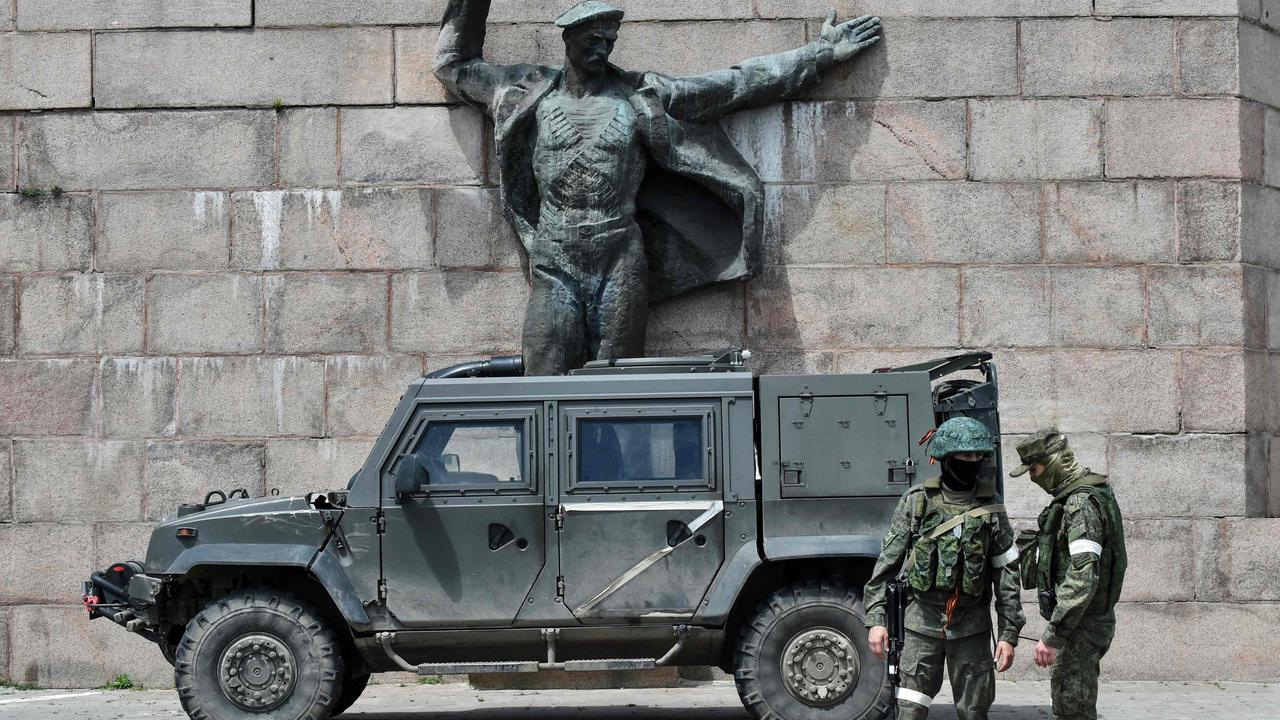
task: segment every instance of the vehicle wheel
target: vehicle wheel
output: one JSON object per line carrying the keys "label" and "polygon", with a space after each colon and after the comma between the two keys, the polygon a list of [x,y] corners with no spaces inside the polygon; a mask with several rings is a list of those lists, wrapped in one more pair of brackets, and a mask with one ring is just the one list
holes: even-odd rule
{"label": "vehicle wheel", "polygon": [[788,586],[767,597],[738,635],[734,661],[734,677],[739,694],[746,707],[758,720],[878,720],[888,716],[889,699],[883,661],[876,659],[869,649],[861,598],[844,584],[826,581],[805,581]]}
{"label": "vehicle wheel", "polygon": [[363,674],[359,675],[349,675],[344,679],[341,692],[332,712],[332,716],[337,716],[342,714],[356,702],[366,688],[371,678],[370,674]]}
{"label": "vehicle wheel", "polygon": [[252,588],[214,601],[190,621],[176,651],[175,681],[182,706],[190,717],[205,720],[242,720],[247,713],[275,720],[326,720],[340,695],[345,662],[333,633],[310,607],[293,596],[265,588]]}
{"label": "vehicle wheel", "polygon": [[157,644],[164,659],[172,666],[176,666],[176,646],[165,642],[161,642]]}

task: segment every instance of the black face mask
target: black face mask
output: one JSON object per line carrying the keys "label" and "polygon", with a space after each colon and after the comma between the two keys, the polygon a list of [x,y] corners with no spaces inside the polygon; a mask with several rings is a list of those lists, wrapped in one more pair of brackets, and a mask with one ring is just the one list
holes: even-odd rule
{"label": "black face mask", "polygon": [[984,460],[968,461],[955,458],[946,458],[943,462],[943,481],[949,489],[960,491],[968,491],[974,489],[980,477]]}

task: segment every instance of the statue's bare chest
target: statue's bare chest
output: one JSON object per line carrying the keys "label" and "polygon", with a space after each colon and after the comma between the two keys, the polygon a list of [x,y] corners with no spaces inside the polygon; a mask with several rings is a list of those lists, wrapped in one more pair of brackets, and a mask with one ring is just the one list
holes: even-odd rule
{"label": "statue's bare chest", "polygon": [[551,153],[596,148],[607,151],[620,152],[636,142],[637,118],[635,111],[626,99],[612,95],[576,97],[555,91],[544,100],[537,109],[538,137],[538,150]]}
{"label": "statue's bare chest", "polygon": [[638,116],[628,100],[615,94],[596,96],[576,97],[556,92],[544,99],[537,109],[537,140],[535,148],[535,173],[546,198],[562,208],[582,208],[603,205],[619,208],[629,206],[643,178],[644,155],[638,129]]}

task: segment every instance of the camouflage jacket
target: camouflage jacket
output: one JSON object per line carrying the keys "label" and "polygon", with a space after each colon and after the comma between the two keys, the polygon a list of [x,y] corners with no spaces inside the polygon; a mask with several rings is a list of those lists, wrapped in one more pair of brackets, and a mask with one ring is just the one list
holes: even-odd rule
{"label": "camouflage jacket", "polygon": [[[1120,591],[1126,561],[1123,530],[1118,507],[1109,485],[1103,484],[1092,487],[1080,487],[1057,499],[1041,513],[1039,521],[1042,532],[1052,531],[1052,565],[1044,568],[1041,556],[1041,574],[1051,581],[1057,600],[1041,640],[1051,647],[1062,648],[1068,638],[1092,638],[1109,641],[1114,634],[1115,624],[1114,606]],[[1060,518],[1054,519],[1054,510],[1060,504],[1062,508]]]}
{"label": "camouflage jacket", "polygon": [[[927,636],[951,639],[962,638],[991,631],[990,607],[994,598],[998,627],[998,639],[1016,645],[1025,620],[1021,605],[1017,563],[1006,561],[1014,544],[1014,536],[1006,514],[995,515],[997,526],[988,546],[985,565],[987,576],[980,596],[961,596],[951,621],[947,621],[945,606],[952,592],[919,592],[912,588],[906,614],[906,629]],[[868,627],[885,625],[885,584],[899,575],[914,543],[922,519],[916,516],[924,495],[938,491],[919,486],[908,491],[900,500],[883,543],[883,549],[863,593]],[[990,499],[976,500],[955,514],[987,504]]]}

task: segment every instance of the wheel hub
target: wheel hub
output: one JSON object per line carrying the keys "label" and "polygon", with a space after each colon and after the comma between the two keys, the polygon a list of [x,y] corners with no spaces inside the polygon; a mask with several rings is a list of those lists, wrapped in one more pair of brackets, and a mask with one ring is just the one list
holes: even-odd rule
{"label": "wheel hub", "polygon": [[836,704],[848,697],[859,682],[859,663],[857,651],[848,637],[840,631],[823,627],[812,629],[797,635],[788,643],[782,655],[782,672],[785,686],[793,697],[810,706],[828,706]]}
{"label": "wheel hub", "polygon": [[219,666],[219,682],[223,693],[231,702],[242,709],[253,712],[264,712],[275,708],[288,699],[296,683],[296,666],[293,654],[286,644],[273,636],[265,634],[250,634],[235,640],[223,653]]}

